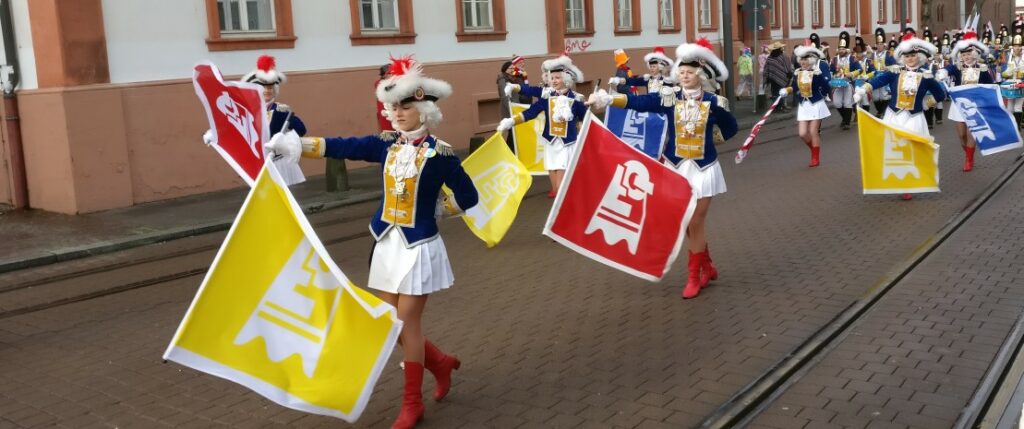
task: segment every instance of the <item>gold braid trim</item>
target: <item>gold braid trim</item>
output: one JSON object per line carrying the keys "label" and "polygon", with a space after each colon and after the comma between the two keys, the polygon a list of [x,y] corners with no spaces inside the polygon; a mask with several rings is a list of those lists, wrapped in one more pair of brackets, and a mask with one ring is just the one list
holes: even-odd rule
{"label": "gold braid trim", "polygon": [[624,94],[612,94],[612,100],[611,105],[615,107],[621,108],[625,108],[628,100],[627,96]]}
{"label": "gold braid trim", "polygon": [[322,137],[301,137],[302,151],[302,157],[309,158],[323,158],[326,148],[325,139]]}
{"label": "gold braid trim", "polygon": [[438,154],[445,156],[453,156],[455,155],[453,147],[445,142],[438,139],[436,141],[435,149]]}

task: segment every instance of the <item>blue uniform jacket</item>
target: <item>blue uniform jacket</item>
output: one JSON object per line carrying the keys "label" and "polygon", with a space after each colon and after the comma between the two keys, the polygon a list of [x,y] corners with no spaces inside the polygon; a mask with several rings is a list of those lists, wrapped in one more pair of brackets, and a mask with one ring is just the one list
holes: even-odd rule
{"label": "blue uniform jacket", "polygon": [[[442,154],[440,150],[436,155],[425,160],[416,186],[414,224],[412,228],[398,227],[408,248],[435,239],[438,235],[435,211],[443,184],[452,190],[457,205],[465,211],[478,203],[478,193],[471,179],[464,170],[458,157],[453,154]],[[390,147],[396,142],[382,139],[380,135],[348,138],[340,137],[325,138],[325,157],[355,160],[380,163],[383,169]],[[371,220],[369,227],[376,240],[380,240],[394,225],[381,219],[386,197],[382,196],[380,206]],[[438,141],[434,136],[429,136],[423,141],[433,147],[437,147]]]}
{"label": "blue uniform jacket", "polygon": [[793,93],[793,97],[794,103],[798,104],[804,101],[808,101],[814,103],[824,99],[829,93],[831,89],[829,82],[831,78],[829,74],[824,72],[813,76],[811,87],[811,97],[803,97],[800,93],[799,86],[797,80],[797,71],[794,72],[791,89]]}
{"label": "blue uniform jacket", "polygon": [[[567,122],[567,128],[566,137],[562,138],[563,144],[568,145],[575,143],[578,134],[577,121],[582,120],[588,110],[586,106],[576,95],[573,91],[569,90],[564,95],[569,98],[573,99],[572,112],[575,120]],[[549,129],[551,114],[549,111],[549,100],[546,98],[542,98],[534,103],[526,110],[522,113],[524,122],[534,119],[543,111],[546,115],[547,120],[544,121],[543,137],[549,141],[554,140]]]}
{"label": "blue uniform jacket", "polygon": [[[944,68],[956,86],[962,85],[962,76],[961,69],[954,64],[949,64]],[[981,71],[979,74],[979,79],[977,83],[982,84],[989,84],[994,83],[991,74],[987,71]]]}
{"label": "blue uniform jacket", "polygon": [[[914,114],[922,112],[923,108],[923,100],[926,94],[930,94],[935,98],[936,102],[941,102],[945,100],[946,96],[946,92],[942,84],[933,78],[922,78],[918,88],[913,108],[910,113]],[[895,112],[899,111],[896,106],[898,99],[898,89],[900,73],[886,71],[876,75],[867,82],[874,88],[878,88],[884,86],[888,86],[890,91],[891,97],[889,101],[889,108]],[[923,73],[930,69],[928,65],[917,68],[917,72]]]}
{"label": "blue uniform jacket", "polygon": [[[704,159],[694,161],[701,168],[711,164],[717,160],[717,153],[714,142],[713,129],[716,124],[721,131],[724,139],[728,140],[738,132],[738,127],[736,119],[730,112],[718,104],[718,96],[712,93],[704,92],[701,101],[711,101],[708,122],[705,128],[705,140]],[[677,157],[675,153],[675,111],[674,106],[662,106],[660,94],[646,94],[637,96],[627,95],[626,108],[641,112],[653,112],[665,115],[669,120],[666,138],[667,143],[662,152],[663,156],[673,164],[678,166],[684,159]],[[677,99],[682,99],[682,92],[677,93]]]}
{"label": "blue uniform jacket", "polygon": [[[273,112],[269,124],[269,131],[271,136],[280,132],[284,124],[285,119],[288,117],[289,109],[286,108],[278,109],[278,103],[274,102],[267,106],[268,111]],[[289,128],[294,131],[300,136],[304,136],[306,133],[306,128],[300,118],[293,112],[289,122]]]}

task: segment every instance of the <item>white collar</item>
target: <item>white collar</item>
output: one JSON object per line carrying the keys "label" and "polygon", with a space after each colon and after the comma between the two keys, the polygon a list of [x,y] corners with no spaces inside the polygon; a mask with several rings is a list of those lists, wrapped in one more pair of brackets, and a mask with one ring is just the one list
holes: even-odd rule
{"label": "white collar", "polygon": [[400,135],[404,137],[405,141],[414,141],[428,134],[428,130],[426,125],[421,125],[421,127],[415,130],[409,131],[399,131]]}

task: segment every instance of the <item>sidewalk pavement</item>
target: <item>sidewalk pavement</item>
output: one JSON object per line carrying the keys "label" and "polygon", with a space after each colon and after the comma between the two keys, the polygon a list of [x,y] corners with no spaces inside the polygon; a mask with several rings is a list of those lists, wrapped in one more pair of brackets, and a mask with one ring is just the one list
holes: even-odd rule
{"label": "sidewalk pavement", "polygon": [[[34,267],[222,230],[229,228],[246,196],[249,188],[234,189],[143,204],[130,207],[80,215],[66,215],[33,210],[0,211],[0,273]],[[335,193],[326,192],[323,176],[310,177],[306,182],[291,188],[299,204],[307,214],[381,198],[379,167],[372,166],[349,171],[350,191]],[[764,111],[753,113],[753,100],[736,101],[732,110],[738,120],[740,133],[718,150],[724,153],[737,149],[746,137],[749,129],[759,120]],[[773,114],[771,122],[789,120],[794,116],[791,112]],[[539,186],[546,186],[547,181],[538,181]]]}

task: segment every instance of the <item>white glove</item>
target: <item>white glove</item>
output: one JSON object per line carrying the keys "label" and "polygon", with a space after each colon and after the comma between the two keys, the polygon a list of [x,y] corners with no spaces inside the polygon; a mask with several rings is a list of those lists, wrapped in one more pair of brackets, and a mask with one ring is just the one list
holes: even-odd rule
{"label": "white glove", "polygon": [[591,94],[585,104],[589,106],[593,106],[596,110],[601,110],[605,108],[611,104],[613,98],[605,89],[599,89]]}
{"label": "white glove", "polygon": [[297,162],[302,153],[302,146],[301,139],[295,131],[290,130],[286,133],[276,133],[265,146],[266,149],[281,157],[283,161],[293,163]]}
{"label": "white glove", "polygon": [[501,132],[506,131],[512,128],[515,124],[515,120],[511,118],[505,118],[501,120],[496,128],[496,131]]}
{"label": "white glove", "polygon": [[853,96],[853,100],[855,104],[860,104],[862,100],[866,99],[866,93],[865,89],[861,87],[857,87]]}
{"label": "white glove", "polygon": [[935,76],[935,80],[943,81],[947,79],[948,75],[948,71],[945,69],[940,69],[936,72]]}
{"label": "white glove", "polygon": [[821,75],[822,73],[821,69],[820,68],[816,68],[813,74],[816,75]]}
{"label": "white glove", "polygon": [[789,93],[789,89],[787,88],[780,88],[778,96],[784,97],[788,95]]}
{"label": "white glove", "polygon": [[512,93],[513,93],[514,85],[510,83],[506,83],[503,90],[506,97],[511,97]]}
{"label": "white glove", "polygon": [[644,74],[643,77],[645,81],[649,81],[650,80],[652,76],[649,74]]}
{"label": "white glove", "polygon": [[204,143],[208,146],[212,145],[212,144],[216,143],[216,136],[213,132],[213,131],[209,129],[203,134],[202,138]]}
{"label": "white glove", "polygon": [[608,83],[613,86],[617,86],[625,83],[625,79],[621,77],[616,76],[614,77],[610,77]]}

